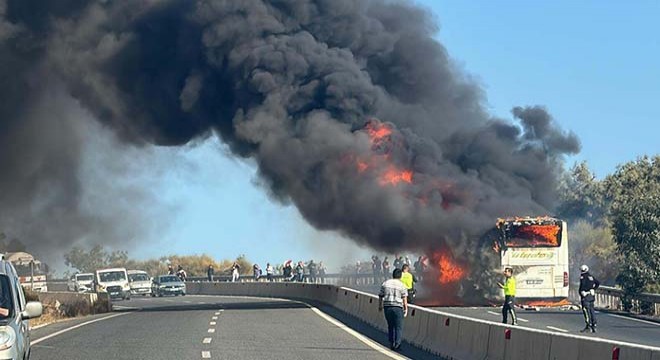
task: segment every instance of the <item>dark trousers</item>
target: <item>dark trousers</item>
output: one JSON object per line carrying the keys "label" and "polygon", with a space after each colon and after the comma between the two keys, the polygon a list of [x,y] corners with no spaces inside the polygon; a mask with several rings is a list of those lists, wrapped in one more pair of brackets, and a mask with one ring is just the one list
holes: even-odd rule
{"label": "dark trousers", "polygon": [[397,347],[401,345],[402,333],[404,314],[403,308],[396,306],[388,306],[384,308],[384,313],[388,326],[388,337],[389,341],[392,346]]}
{"label": "dark trousers", "polygon": [[581,299],[581,305],[585,322],[587,326],[594,327],[597,322],[595,317],[594,302],[595,300],[593,296],[588,296]]}
{"label": "dark trousers", "polygon": [[512,322],[513,324],[517,323],[517,319],[514,306],[515,296],[506,295],[505,298],[502,309],[502,313],[503,317],[502,323],[507,323],[508,321],[508,315],[511,314],[512,318]]}

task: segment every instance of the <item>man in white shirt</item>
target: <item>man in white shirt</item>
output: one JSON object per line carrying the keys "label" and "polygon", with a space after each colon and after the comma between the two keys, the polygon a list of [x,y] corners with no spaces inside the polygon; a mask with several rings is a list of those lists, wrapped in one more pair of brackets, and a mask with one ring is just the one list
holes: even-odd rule
{"label": "man in white shirt", "polygon": [[403,318],[407,316],[408,305],[407,301],[408,291],[405,286],[401,281],[402,269],[395,269],[393,272],[393,278],[385,281],[381,286],[379,297],[379,311],[383,311],[388,325],[388,336],[392,351],[400,349],[402,338]]}

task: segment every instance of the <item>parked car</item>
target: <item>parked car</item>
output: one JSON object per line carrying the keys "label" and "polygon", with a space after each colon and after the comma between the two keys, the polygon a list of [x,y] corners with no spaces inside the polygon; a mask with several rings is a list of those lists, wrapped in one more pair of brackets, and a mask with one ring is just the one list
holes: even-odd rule
{"label": "parked car", "polygon": [[151,288],[152,282],[149,276],[145,271],[137,270],[128,270],[128,274],[130,289],[132,295],[140,295],[144,296],[152,294]]}
{"label": "parked car", "polygon": [[153,297],[157,296],[161,297],[164,295],[173,295],[177,296],[179,295],[186,296],[186,287],[185,283],[181,281],[180,277],[173,275],[161,275],[154,278],[152,285],[152,295]]}
{"label": "parked car", "polygon": [[127,272],[125,268],[112,268],[108,269],[97,270],[95,273],[96,291],[109,294],[110,298],[117,299],[122,299],[129,300],[131,295]]}
{"label": "parked car", "polygon": [[2,258],[0,261],[0,359],[29,359],[30,353],[30,327],[27,320],[39,317],[42,313],[42,304],[37,301],[26,302],[24,293],[18,276],[12,264]]}
{"label": "parked car", "polygon": [[82,273],[76,274],[71,276],[68,282],[68,290],[75,292],[90,292],[94,291],[94,273]]}

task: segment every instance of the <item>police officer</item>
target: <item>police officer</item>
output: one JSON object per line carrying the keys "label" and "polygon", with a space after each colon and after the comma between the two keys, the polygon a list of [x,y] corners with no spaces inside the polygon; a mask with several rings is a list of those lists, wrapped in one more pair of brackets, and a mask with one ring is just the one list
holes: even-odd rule
{"label": "police officer", "polygon": [[595,290],[599,288],[600,283],[594,276],[589,273],[589,267],[583,264],[580,268],[581,271],[579,292],[581,299],[581,305],[586,325],[580,332],[585,332],[590,331],[594,334],[596,331],[596,321],[594,308],[595,296]]}
{"label": "police officer", "polygon": [[505,280],[504,284],[498,282],[498,286],[504,290],[505,298],[502,309],[502,313],[503,317],[502,323],[506,324],[508,321],[508,315],[511,314],[512,320],[512,325],[517,325],[517,317],[515,311],[514,304],[516,292],[516,281],[513,275],[513,269],[508,267],[504,271]]}
{"label": "police officer", "polygon": [[417,281],[416,277],[410,272],[410,266],[407,264],[402,264],[402,272],[401,281],[404,285],[408,291],[408,304],[413,304],[416,296],[416,290],[414,287],[414,285]]}

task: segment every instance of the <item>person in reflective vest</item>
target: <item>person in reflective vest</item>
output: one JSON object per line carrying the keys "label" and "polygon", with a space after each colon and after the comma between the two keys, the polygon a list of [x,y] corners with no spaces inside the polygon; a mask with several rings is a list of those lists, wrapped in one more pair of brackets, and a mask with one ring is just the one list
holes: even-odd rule
{"label": "person in reflective vest", "polygon": [[505,297],[502,309],[502,313],[503,317],[502,323],[508,323],[508,316],[510,313],[512,320],[512,325],[517,325],[517,319],[515,311],[516,280],[513,276],[513,269],[508,267],[504,271],[505,280],[504,284],[498,283],[499,287],[503,289]]}

